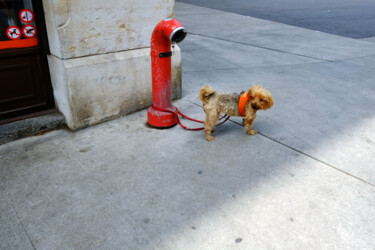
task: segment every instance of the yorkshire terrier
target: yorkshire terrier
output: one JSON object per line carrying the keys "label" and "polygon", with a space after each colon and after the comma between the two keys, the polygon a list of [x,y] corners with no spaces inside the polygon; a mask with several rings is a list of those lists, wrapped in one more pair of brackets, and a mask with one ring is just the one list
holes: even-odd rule
{"label": "yorkshire terrier", "polygon": [[252,135],[256,134],[258,130],[252,129],[253,122],[256,117],[256,112],[259,110],[266,110],[272,107],[274,102],[273,98],[270,92],[262,87],[261,85],[254,86],[247,91],[240,94],[236,93],[218,93],[211,87],[206,85],[202,87],[199,94],[199,98],[203,103],[203,109],[206,114],[206,119],[204,123],[205,131],[205,138],[209,141],[215,140],[211,134],[220,117],[220,113],[224,113],[230,116],[244,116],[243,123],[246,130],[247,134]]}

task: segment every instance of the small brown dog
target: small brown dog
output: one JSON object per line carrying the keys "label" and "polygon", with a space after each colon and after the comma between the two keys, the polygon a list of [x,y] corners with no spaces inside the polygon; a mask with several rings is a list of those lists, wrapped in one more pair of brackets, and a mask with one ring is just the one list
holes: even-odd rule
{"label": "small brown dog", "polygon": [[248,92],[244,92],[240,94],[236,93],[217,93],[211,86],[203,86],[200,91],[199,98],[203,103],[203,109],[206,114],[205,127],[205,136],[207,140],[211,141],[215,138],[211,134],[220,117],[220,113],[224,113],[230,116],[242,116],[244,117],[243,121],[247,134],[252,135],[256,134],[258,130],[252,129],[253,122],[256,117],[256,112],[259,110],[266,110],[272,107],[274,102],[273,98],[270,92],[262,87],[260,84],[249,89]]}

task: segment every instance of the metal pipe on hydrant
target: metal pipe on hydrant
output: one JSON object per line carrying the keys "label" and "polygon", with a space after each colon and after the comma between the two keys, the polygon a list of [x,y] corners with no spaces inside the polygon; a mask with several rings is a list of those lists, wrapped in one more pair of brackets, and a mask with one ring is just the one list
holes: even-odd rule
{"label": "metal pipe on hydrant", "polygon": [[[186,37],[186,31],[182,24],[177,19],[168,18],[158,23],[154,29],[151,39],[151,52],[152,78],[152,99],[153,103],[151,107],[148,108],[148,124],[154,127],[163,128],[171,127],[177,123],[177,108],[171,104],[172,83],[171,76],[171,59],[172,53],[171,48],[171,44],[181,42]],[[168,110],[172,112],[163,111],[161,110]]]}

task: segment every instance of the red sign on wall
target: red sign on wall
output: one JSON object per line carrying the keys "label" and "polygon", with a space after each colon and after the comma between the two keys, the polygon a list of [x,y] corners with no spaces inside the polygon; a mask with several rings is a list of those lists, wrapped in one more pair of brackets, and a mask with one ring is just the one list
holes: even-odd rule
{"label": "red sign on wall", "polygon": [[27,38],[31,38],[35,37],[37,32],[35,26],[31,25],[27,25],[23,27],[22,31],[23,35]]}
{"label": "red sign on wall", "polygon": [[21,29],[16,26],[11,26],[6,30],[6,34],[9,39],[15,40],[20,39],[21,35]]}
{"label": "red sign on wall", "polygon": [[0,50],[5,49],[18,48],[31,47],[38,46],[37,29],[33,23],[35,20],[35,15],[31,9],[26,9],[23,5],[20,9],[14,8],[5,8],[10,13],[14,13],[14,14],[18,13],[19,19],[13,21],[13,25],[7,28],[9,20],[5,21],[0,18],[0,31],[6,33],[2,36],[0,36]]}
{"label": "red sign on wall", "polygon": [[19,18],[20,18],[22,22],[26,23],[30,23],[34,21],[34,14],[31,10],[27,9],[22,9],[24,10],[21,10],[19,14]]}

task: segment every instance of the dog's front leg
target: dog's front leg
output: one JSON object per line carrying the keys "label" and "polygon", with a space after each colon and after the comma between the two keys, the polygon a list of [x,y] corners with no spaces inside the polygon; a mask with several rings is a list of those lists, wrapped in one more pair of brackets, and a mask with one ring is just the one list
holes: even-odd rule
{"label": "dog's front leg", "polygon": [[257,130],[253,129],[252,128],[253,122],[256,116],[254,115],[256,114],[251,114],[253,115],[249,115],[244,118],[243,123],[244,121],[244,126],[246,130],[247,134],[251,135],[255,135],[257,132]]}

